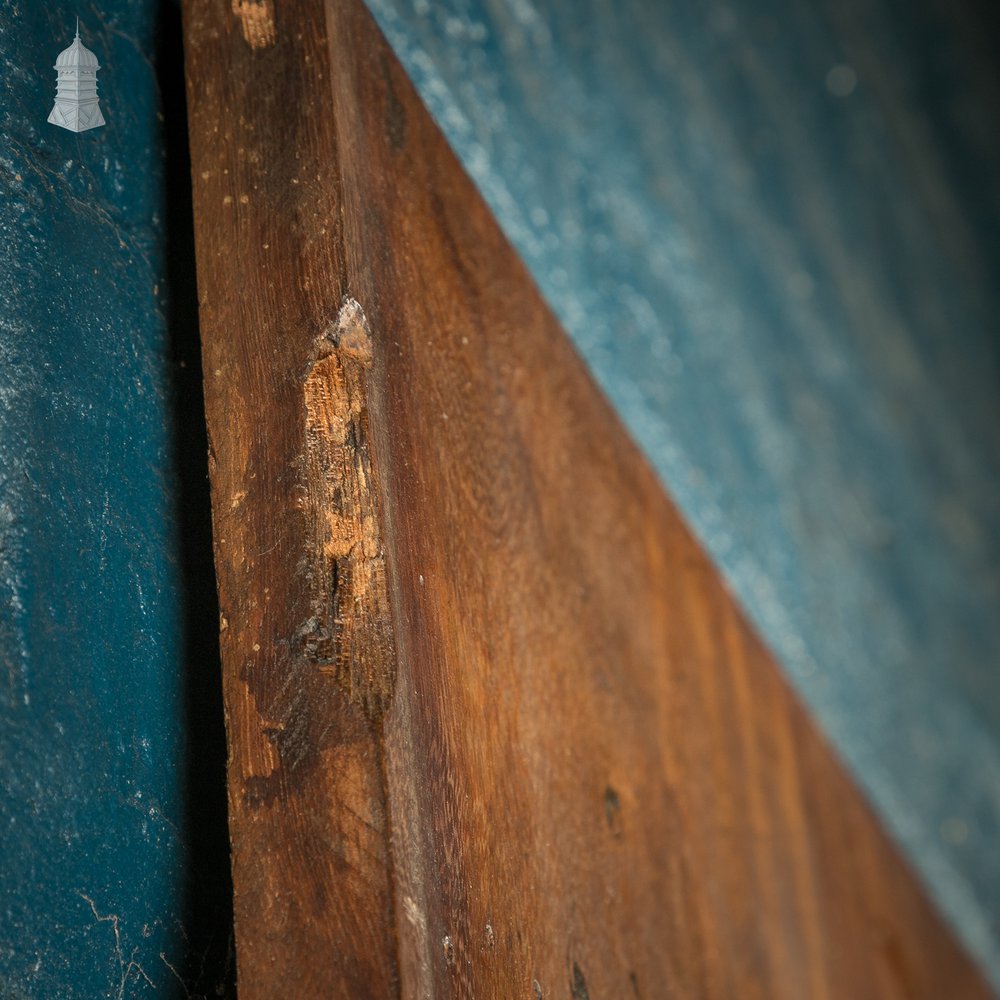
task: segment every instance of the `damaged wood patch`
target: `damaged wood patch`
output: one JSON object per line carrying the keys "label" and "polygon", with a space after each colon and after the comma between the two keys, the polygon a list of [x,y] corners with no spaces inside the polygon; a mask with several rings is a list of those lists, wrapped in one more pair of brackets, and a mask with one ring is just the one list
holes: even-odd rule
{"label": "damaged wood patch", "polygon": [[304,507],[307,513],[307,555],[312,614],[296,633],[301,654],[337,679],[352,700],[373,716],[380,715],[390,698],[395,670],[395,648],[388,602],[383,545],[368,442],[368,374],[372,361],[372,342],[365,315],[356,300],[346,299],[335,323],[318,343],[318,357],[309,370],[304,383],[305,410]]}
{"label": "damaged wood patch", "polygon": [[244,38],[253,49],[263,48],[274,44],[277,38],[274,0],[232,0],[232,11],[239,18]]}

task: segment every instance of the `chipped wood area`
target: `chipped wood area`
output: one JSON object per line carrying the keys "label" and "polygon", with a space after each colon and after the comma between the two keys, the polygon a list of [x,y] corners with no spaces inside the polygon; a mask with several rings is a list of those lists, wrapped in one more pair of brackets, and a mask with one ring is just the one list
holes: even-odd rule
{"label": "chipped wood area", "polygon": [[232,0],[232,11],[240,21],[244,39],[252,49],[264,48],[274,44],[277,38],[274,0]]}
{"label": "chipped wood area", "polygon": [[306,427],[304,466],[304,501],[310,524],[307,551],[313,613],[297,633],[304,656],[343,685],[352,701],[364,707],[373,718],[387,706],[395,670],[395,652],[388,601],[385,563],[368,439],[368,373],[372,363],[372,342],[363,311],[357,301],[347,299],[336,322],[318,344],[319,357],[310,368],[304,384]]}

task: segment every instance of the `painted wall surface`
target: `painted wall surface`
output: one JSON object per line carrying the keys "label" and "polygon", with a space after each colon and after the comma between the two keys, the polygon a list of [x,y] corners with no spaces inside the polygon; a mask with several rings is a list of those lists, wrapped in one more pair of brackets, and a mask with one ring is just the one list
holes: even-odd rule
{"label": "painted wall surface", "polygon": [[934,0],[734,0],[697,4],[624,0],[371,0],[369,5],[458,153],[604,388],[796,684],[956,927],[1000,988],[1000,238],[999,22],[989,7]]}
{"label": "painted wall surface", "polygon": [[[184,159],[183,85],[178,14],[150,0],[109,0],[67,10],[58,4],[8,2],[0,5],[0,773],[0,992],[4,1000],[211,995],[225,979],[230,928],[214,595],[207,527],[204,434],[200,409],[197,333],[192,314],[189,181]],[[76,10],[82,15],[82,36],[103,65],[98,79],[107,127],[77,135],[46,123],[55,92],[54,58],[71,42]]]}

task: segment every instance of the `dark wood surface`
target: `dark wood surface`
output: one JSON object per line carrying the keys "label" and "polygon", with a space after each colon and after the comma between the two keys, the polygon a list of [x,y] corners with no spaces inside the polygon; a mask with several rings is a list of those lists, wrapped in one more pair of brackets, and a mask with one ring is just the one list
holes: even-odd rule
{"label": "dark wood surface", "polygon": [[578,359],[358,0],[209,4],[187,0],[186,29],[198,259],[227,716],[239,987],[242,997],[743,998],[963,998],[989,995],[759,643]]}

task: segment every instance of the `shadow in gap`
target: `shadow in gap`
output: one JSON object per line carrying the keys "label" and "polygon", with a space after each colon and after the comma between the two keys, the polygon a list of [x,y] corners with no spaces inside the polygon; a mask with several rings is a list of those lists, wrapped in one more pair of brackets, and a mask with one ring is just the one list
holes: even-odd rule
{"label": "shadow in gap", "polygon": [[167,317],[173,379],[173,470],[178,493],[178,552],[183,590],[184,715],[187,740],[184,764],[184,837],[188,852],[184,886],[184,929],[190,944],[185,964],[177,969],[191,997],[235,997],[232,888],[226,800],[226,753],[218,631],[218,604],[213,561],[210,497],[207,470],[208,446],[204,411],[196,281],[190,163],[188,142],[181,14],[176,0],[161,0],[155,60],[163,117],[162,136],[166,159]]}

